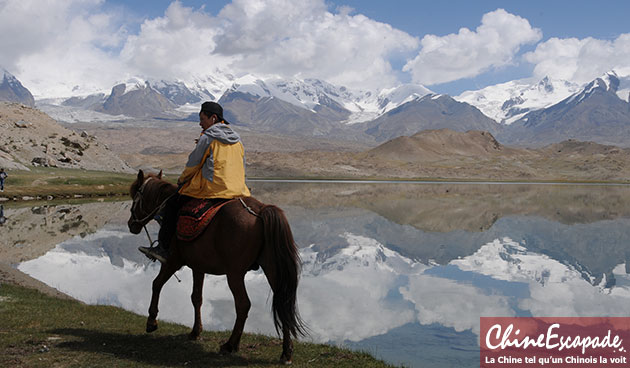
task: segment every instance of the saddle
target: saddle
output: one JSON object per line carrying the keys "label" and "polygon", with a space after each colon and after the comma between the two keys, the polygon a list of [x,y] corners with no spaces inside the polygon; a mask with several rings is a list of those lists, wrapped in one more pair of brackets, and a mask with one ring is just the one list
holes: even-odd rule
{"label": "saddle", "polygon": [[177,222],[176,233],[178,239],[184,241],[191,241],[197,238],[205,229],[210,223],[218,211],[226,204],[234,199],[224,199],[220,200],[214,199],[191,199],[184,204],[180,210]]}

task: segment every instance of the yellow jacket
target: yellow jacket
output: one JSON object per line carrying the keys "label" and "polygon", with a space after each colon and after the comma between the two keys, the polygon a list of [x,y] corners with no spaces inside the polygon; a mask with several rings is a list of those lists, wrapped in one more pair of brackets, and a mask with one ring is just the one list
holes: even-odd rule
{"label": "yellow jacket", "polygon": [[189,156],[185,169],[178,179],[178,183],[184,185],[179,189],[180,194],[196,198],[232,198],[251,195],[245,183],[245,167],[244,148],[240,140],[240,136],[227,125],[222,123],[218,123],[211,126],[203,132],[195,148]]}

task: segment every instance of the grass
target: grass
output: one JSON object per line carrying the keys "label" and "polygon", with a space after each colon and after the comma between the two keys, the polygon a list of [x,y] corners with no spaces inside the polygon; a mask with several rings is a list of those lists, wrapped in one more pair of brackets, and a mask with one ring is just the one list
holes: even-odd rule
{"label": "grass", "polygon": [[[225,356],[218,354],[219,345],[228,339],[229,332],[202,332],[202,341],[188,341],[187,336],[190,327],[169,323],[160,322],[160,329],[150,334],[144,333],[145,317],[110,306],[90,306],[71,300],[65,300],[49,297],[36,291],[4,283],[0,288],[0,367],[181,367],[237,367],[241,366],[258,367],[276,366],[282,350],[281,340],[261,335],[244,334],[239,353]],[[377,360],[366,353],[355,352],[326,345],[296,342],[293,367],[388,367],[385,363]]]}
{"label": "grass", "polygon": [[100,196],[110,196],[127,195],[131,184],[135,178],[135,174],[69,169],[36,167],[30,171],[12,170],[5,182],[5,191],[0,196],[11,198],[34,197],[39,196],[45,198],[49,196],[56,198],[79,196],[89,197]]}

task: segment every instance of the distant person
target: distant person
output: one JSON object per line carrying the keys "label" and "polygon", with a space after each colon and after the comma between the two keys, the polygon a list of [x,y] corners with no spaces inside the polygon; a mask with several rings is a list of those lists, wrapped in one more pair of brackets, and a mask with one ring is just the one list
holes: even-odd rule
{"label": "distant person", "polygon": [[7,220],[5,216],[4,215],[3,206],[4,205],[0,204],[0,226],[2,226],[6,221]]}
{"label": "distant person", "polygon": [[4,190],[4,182],[8,175],[5,171],[4,168],[0,168],[0,192],[3,192]]}
{"label": "distant person", "polygon": [[196,143],[194,150],[190,153],[186,167],[180,176],[177,182],[179,188],[177,193],[168,200],[161,214],[163,219],[158,236],[158,245],[154,247],[140,247],[139,250],[150,258],[156,259],[163,263],[167,260],[169,244],[176,230],[177,214],[182,205],[193,198],[215,200],[219,202],[225,199],[251,196],[250,192],[245,183],[245,163],[244,148],[239,135],[230,127],[228,122],[223,118],[223,108],[216,102],[203,102],[199,116],[202,132]]}

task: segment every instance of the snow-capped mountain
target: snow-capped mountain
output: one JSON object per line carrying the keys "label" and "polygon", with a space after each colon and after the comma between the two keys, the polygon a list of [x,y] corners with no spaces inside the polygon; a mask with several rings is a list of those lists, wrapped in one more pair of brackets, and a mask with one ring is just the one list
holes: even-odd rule
{"label": "snow-capped mountain", "polygon": [[375,120],[366,123],[366,133],[375,138],[377,142],[382,142],[402,136],[411,136],[423,130],[448,128],[455,131],[464,132],[471,130],[478,130],[487,131],[495,135],[501,130],[502,126],[486,116],[476,108],[466,103],[459,102],[447,95],[439,94],[430,94],[422,97],[413,99],[383,114]]}
{"label": "snow-capped mountain", "polygon": [[0,67],[0,74],[2,77],[0,84],[0,101],[18,102],[28,106],[33,107],[35,104],[33,96],[29,90],[25,88],[17,78],[7,71]]}
{"label": "snow-capped mountain", "polygon": [[[456,131],[483,130],[492,133],[501,143],[540,146],[573,138],[607,144],[630,146],[630,131],[621,130],[613,133],[611,127],[625,119],[630,98],[630,77],[621,77],[612,72],[584,87],[569,81],[545,78],[535,83],[525,80],[518,80],[487,87],[477,91],[468,91],[454,98],[446,95],[436,95],[422,85],[404,84],[393,88],[378,90],[354,90],[317,79],[304,79],[249,75],[235,76],[223,70],[215,70],[210,74],[192,77],[188,80],[146,79],[138,77],[126,78],[109,90],[83,95],[38,99],[38,107],[60,121],[71,122],[88,120],[102,122],[128,118],[195,119],[201,102],[207,100],[218,101],[223,104],[228,120],[256,132],[307,137],[332,137],[369,143],[380,142],[404,135],[410,136],[422,130],[448,128]],[[550,119],[556,121],[579,121],[580,128],[572,129],[566,124],[542,124]],[[590,97],[594,91],[603,91],[609,95],[606,99],[594,99]],[[543,135],[533,134],[533,125],[540,129],[546,127]],[[602,114],[587,115],[593,108]],[[77,91],[95,90],[78,86]],[[612,115],[618,116],[613,121],[607,118]],[[589,100],[586,106],[580,102]],[[602,125],[606,119],[611,121]]]}
{"label": "snow-capped mountain", "polygon": [[[481,247],[475,254],[458,260],[454,260],[449,263],[465,271],[472,271],[490,276],[499,280],[522,282],[536,282],[541,284],[565,282],[569,280],[581,280],[584,276],[572,266],[564,264],[548,256],[529,251],[526,247],[508,238],[495,240]],[[595,278],[588,275],[591,280]]]}
{"label": "snow-capped mountain", "polygon": [[378,270],[394,271],[400,274],[417,274],[431,267],[414,260],[408,258],[394,251],[387,248],[377,241],[366,237],[348,233],[340,235],[347,243],[347,247],[338,250],[334,253],[328,253],[324,251],[317,251],[311,246],[301,250],[301,255],[303,266],[303,274],[312,276],[316,276],[333,271],[340,271],[346,268],[368,268]]}
{"label": "snow-capped mountain", "polygon": [[154,89],[159,92],[170,101],[179,106],[188,104],[197,103],[203,100],[212,99],[214,98],[207,90],[194,92],[189,89],[186,84],[180,81],[170,81],[161,80],[157,81],[148,81],[147,83]]}
{"label": "snow-capped mountain", "polygon": [[290,80],[275,78],[264,80],[251,75],[237,79],[222,95],[238,92],[251,95],[261,98],[277,98],[298,107],[315,112],[321,112],[322,107],[332,108],[337,111],[347,111],[347,115],[340,121],[350,124],[372,120],[386,112],[416,98],[422,97],[433,92],[423,86],[407,84],[395,88],[385,89],[379,92],[373,91],[355,91],[342,86],[337,86],[318,79]]}
{"label": "snow-capped mountain", "polygon": [[621,78],[614,72],[609,72],[593,80],[577,92],[563,100],[549,107],[528,113],[505,130],[499,139],[506,143],[535,145],[540,146],[570,139],[622,146],[630,146],[630,102],[619,97],[619,90],[625,91],[627,87],[627,78]]}
{"label": "snow-capped mountain", "polygon": [[169,83],[161,81],[154,83],[137,78],[132,78],[123,83],[115,85],[108,96],[102,93],[90,95],[83,97],[73,97],[65,100],[60,104],[64,106],[90,110],[115,116],[146,117],[159,117],[168,116],[170,111],[174,110],[178,105],[172,101],[178,101],[182,104],[200,100],[200,98],[189,91],[183,83]]}
{"label": "snow-capped mountain", "polygon": [[475,91],[467,91],[454,98],[459,101],[468,103],[476,107],[486,115],[500,123],[510,124],[519,119],[529,112],[550,106],[579,91],[581,86],[573,82],[546,77],[533,84],[528,80],[516,80],[491,86]]}
{"label": "snow-capped mountain", "polygon": [[[217,69],[212,75],[200,76],[187,81],[172,81],[161,79],[145,79],[138,77],[129,78],[116,84],[111,92],[105,91],[79,96],[46,98],[42,104],[49,110],[68,115],[68,111],[52,107],[60,104],[70,108],[91,110],[113,114],[121,113],[120,109],[106,109],[103,105],[113,92],[120,93],[124,84],[124,94],[132,93],[136,95],[140,91],[156,91],[175,106],[160,103],[164,109],[161,113],[165,113],[172,108],[182,114],[196,114],[200,102],[207,100],[233,99],[235,95],[244,96],[257,101],[275,99],[289,104],[298,109],[294,111],[298,116],[308,112],[316,114],[319,119],[345,124],[369,121],[409,101],[433,92],[423,86],[408,84],[379,91],[369,91],[353,90],[316,79],[283,79],[276,77],[263,77],[252,75],[237,77]],[[76,110],[71,114],[75,117],[80,115]],[[59,116],[63,121],[69,121],[65,116]],[[135,111],[131,116],[139,116]]]}

